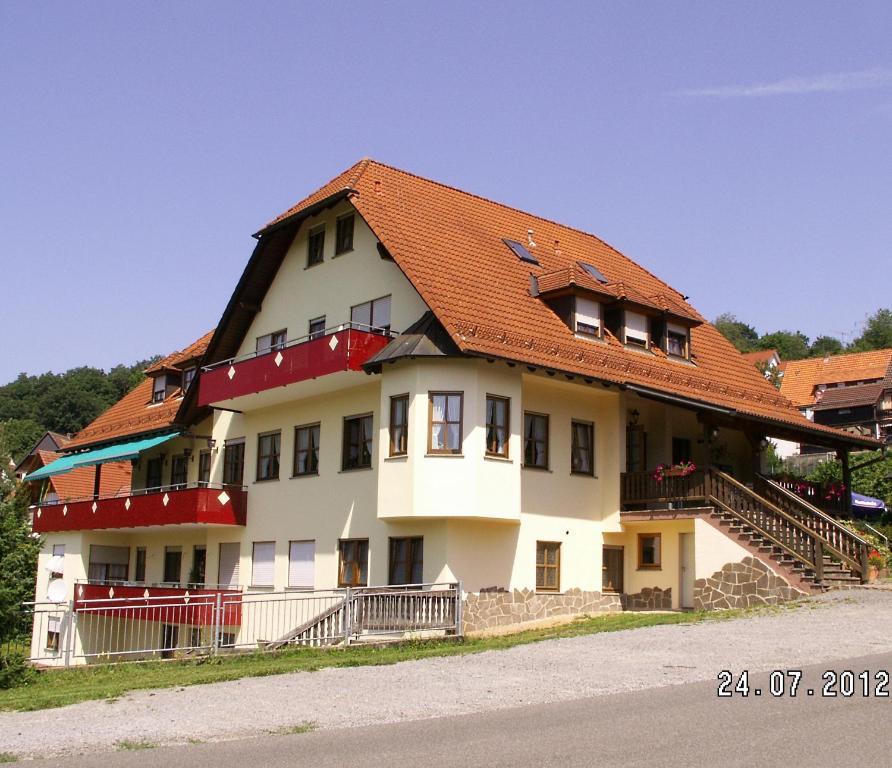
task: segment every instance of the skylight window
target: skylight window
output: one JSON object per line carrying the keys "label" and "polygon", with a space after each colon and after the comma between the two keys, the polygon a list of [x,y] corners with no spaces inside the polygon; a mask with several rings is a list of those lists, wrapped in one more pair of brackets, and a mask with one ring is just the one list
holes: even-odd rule
{"label": "skylight window", "polygon": [[608,283],[607,278],[594,266],[588,263],[579,261],[578,264],[588,275],[599,282],[604,284]]}
{"label": "skylight window", "polygon": [[521,261],[538,266],[540,266],[538,261],[527,249],[524,245],[516,241],[505,239],[503,241],[515,254]]}

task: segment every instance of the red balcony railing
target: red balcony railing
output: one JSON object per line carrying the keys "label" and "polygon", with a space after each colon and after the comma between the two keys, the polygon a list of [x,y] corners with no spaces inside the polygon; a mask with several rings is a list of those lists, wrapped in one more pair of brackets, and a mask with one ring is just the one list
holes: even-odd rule
{"label": "red balcony railing", "polygon": [[189,486],[175,486],[146,491],[134,491],[127,495],[38,504],[33,511],[32,529],[38,533],[62,531],[109,529],[190,524],[227,525],[245,526],[247,511],[247,491],[237,486],[213,486],[201,484]]}
{"label": "red balcony railing", "polygon": [[314,338],[304,337],[288,343],[281,348],[216,363],[203,369],[199,379],[198,404],[204,406],[342,371],[359,371],[365,362],[388,344],[393,336],[388,332],[348,323]]}
{"label": "red balcony railing", "polygon": [[194,588],[163,586],[150,586],[128,583],[80,582],[75,585],[74,607],[78,617],[92,615],[114,620],[124,619],[128,620],[204,626],[232,627],[241,624],[241,590],[237,588]]}

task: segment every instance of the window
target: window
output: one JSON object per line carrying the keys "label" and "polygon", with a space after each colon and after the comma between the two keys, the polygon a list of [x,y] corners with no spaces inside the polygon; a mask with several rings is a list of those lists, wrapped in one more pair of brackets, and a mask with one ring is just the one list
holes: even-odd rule
{"label": "window", "polygon": [[661,569],[661,534],[638,534],[638,569]]}
{"label": "window", "polygon": [[186,486],[188,469],[188,457],[184,455],[173,456],[171,462],[171,477],[170,482],[171,486]]}
{"label": "window", "polygon": [[548,448],[549,416],[542,414],[524,413],[524,466],[542,469],[548,469]]}
{"label": "window", "polygon": [[287,341],[287,329],[283,329],[256,338],[256,354],[259,356],[284,348]]}
{"label": "window", "polygon": [[687,438],[672,437],[672,465],[692,461],[692,451],[691,440]]}
{"label": "window", "polygon": [[288,586],[292,588],[314,589],[315,563],[315,541],[290,541],[289,546],[289,559]]}
{"label": "window", "polygon": [[129,547],[98,545],[91,545],[88,577],[89,581],[102,582],[126,581],[128,577],[130,551]]}
{"label": "window", "polygon": [[191,385],[195,377],[197,369],[193,366],[194,367],[189,367],[183,370],[182,387],[183,393],[187,392]]}
{"label": "window", "polygon": [[373,423],[371,415],[344,418],[343,448],[342,455],[342,470],[369,468],[372,466],[373,435],[372,431]]}
{"label": "window", "polygon": [[274,580],[275,542],[269,541],[253,543],[251,585],[268,587],[273,586]]}
{"label": "window", "polygon": [[232,542],[230,543],[220,543],[219,548],[218,584],[223,587],[238,587],[240,578],[240,542]]}
{"label": "window", "polygon": [[594,476],[594,455],[593,451],[594,435],[594,424],[573,420],[571,424],[572,437],[571,450],[571,473]]}
{"label": "window", "polygon": [[649,339],[647,319],[644,315],[628,311],[624,312],[625,331],[624,340],[626,344],[647,349],[649,348]]}
{"label": "window", "polygon": [[338,217],[336,225],[336,234],[335,255],[339,255],[347,252],[353,250],[354,216],[353,214]]}
{"label": "window", "polygon": [[391,296],[387,296],[351,307],[351,323],[366,330],[370,327],[374,329],[389,332],[391,324]]}
{"label": "window", "polygon": [[423,537],[395,537],[390,539],[389,568],[389,585],[419,584],[423,583]]}
{"label": "window", "polygon": [[179,546],[167,546],[164,551],[163,583],[178,584],[180,583],[182,567],[182,548]]}
{"label": "window", "polygon": [[166,395],[166,377],[163,375],[153,377],[153,382],[152,403],[162,403]]}
{"label": "window", "polygon": [[537,541],[536,548],[536,589],[543,591],[560,591],[560,543]]}
{"label": "window", "polygon": [[368,575],[368,539],[348,539],[339,541],[339,587],[347,587],[366,586]]}
{"label": "window", "polygon": [[295,446],[293,476],[318,475],[320,435],[320,424],[295,427]]}
{"label": "window", "polygon": [[460,454],[462,446],[462,427],[463,393],[444,393],[430,392],[429,397],[429,429],[428,454]]}
{"label": "window", "polygon": [[199,454],[198,478],[199,486],[206,487],[210,484],[211,462],[211,452],[208,450],[202,450]]}
{"label": "window", "polygon": [[61,616],[48,616],[47,621],[47,632],[45,648],[47,652],[58,653],[60,648],[61,624]]}
{"label": "window", "polygon": [[195,545],[193,548],[193,560],[188,579],[190,585],[194,587],[200,587],[204,585],[206,576],[207,551],[205,545]]}
{"label": "window", "polygon": [[244,437],[237,440],[227,441],[224,445],[223,462],[224,460],[223,483],[227,485],[232,485],[243,486],[244,460]]}
{"label": "window", "polygon": [[389,456],[395,456],[407,455],[408,412],[409,402],[409,395],[391,396],[390,405],[390,439]]}
{"label": "window", "polygon": [[52,547],[52,558],[59,558],[62,560],[59,570],[53,571],[50,574],[50,579],[61,578],[63,575],[65,548],[65,544],[54,544]]}
{"label": "window", "polygon": [[577,334],[599,338],[601,337],[601,305],[597,302],[586,298],[576,297],[575,302],[575,331]]}
{"label": "window", "polygon": [[258,447],[256,481],[274,480],[279,478],[279,461],[281,441],[281,432],[262,434],[258,436]]}
{"label": "window", "polygon": [[308,237],[308,247],[307,266],[310,267],[319,264],[323,262],[324,254],[325,225],[320,225],[310,230]]}
{"label": "window", "polygon": [[308,336],[310,340],[323,337],[326,326],[326,316],[322,316],[309,320]]}
{"label": "window", "polygon": [[631,473],[634,472],[643,472],[646,468],[646,441],[647,436],[643,425],[638,424],[634,425],[631,424],[626,426],[626,471]]}
{"label": "window", "polygon": [[158,489],[162,484],[162,471],[163,459],[160,455],[147,460],[146,479],[145,487],[149,489]]}
{"label": "window", "polygon": [[146,578],[146,561],[147,551],[145,547],[137,547],[136,550],[134,580],[138,582],[145,582]]}
{"label": "window", "polygon": [[486,400],[486,455],[508,458],[509,446],[509,423],[510,399],[498,396],[487,395]]}
{"label": "window", "polygon": [[667,327],[667,346],[666,350],[669,355],[686,358],[689,357],[688,349],[689,345],[689,333],[686,328],[670,323]]}

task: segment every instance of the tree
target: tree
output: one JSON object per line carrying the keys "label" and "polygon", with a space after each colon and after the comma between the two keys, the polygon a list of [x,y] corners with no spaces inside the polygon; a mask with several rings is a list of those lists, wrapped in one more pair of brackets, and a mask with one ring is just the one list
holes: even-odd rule
{"label": "tree", "polygon": [[27,635],[29,630],[28,618],[22,611],[22,602],[34,600],[34,588],[40,539],[31,535],[28,519],[28,494],[23,491],[16,493],[16,487],[9,479],[0,480],[0,645],[14,638]]}
{"label": "tree", "polygon": [[851,345],[852,351],[860,352],[888,348],[892,348],[892,309],[879,309],[867,319],[864,330],[861,335]]}
{"label": "tree", "polygon": [[27,451],[29,451],[45,431],[39,424],[31,419],[11,419],[0,423],[0,457],[9,457],[16,463],[22,459]]}
{"label": "tree", "polygon": [[825,335],[821,335],[812,342],[809,352],[811,357],[823,357],[840,354],[844,351],[843,343],[837,338]]}
{"label": "tree", "polygon": [[724,336],[741,352],[755,351],[759,339],[757,331],[752,327],[738,320],[733,313],[723,313],[716,318],[714,325],[719,332]]}
{"label": "tree", "polygon": [[776,349],[782,360],[799,360],[809,356],[809,338],[798,331],[794,332],[783,330],[761,336],[758,341],[758,349]]}

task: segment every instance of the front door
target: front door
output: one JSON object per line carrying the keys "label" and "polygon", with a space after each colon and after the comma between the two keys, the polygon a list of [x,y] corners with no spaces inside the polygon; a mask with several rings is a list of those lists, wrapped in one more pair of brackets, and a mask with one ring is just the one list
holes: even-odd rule
{"label": "front door", "polygon": [[604,546],[602,558],[602,591],[606,593],[623,593],[624,550],[622,546]]}
{"label": "front door", "polygon": [[680,533],[679,539],[680,586],[679,608],[694,608],[693,598],[695,569],[694,564],[694,533]]}

